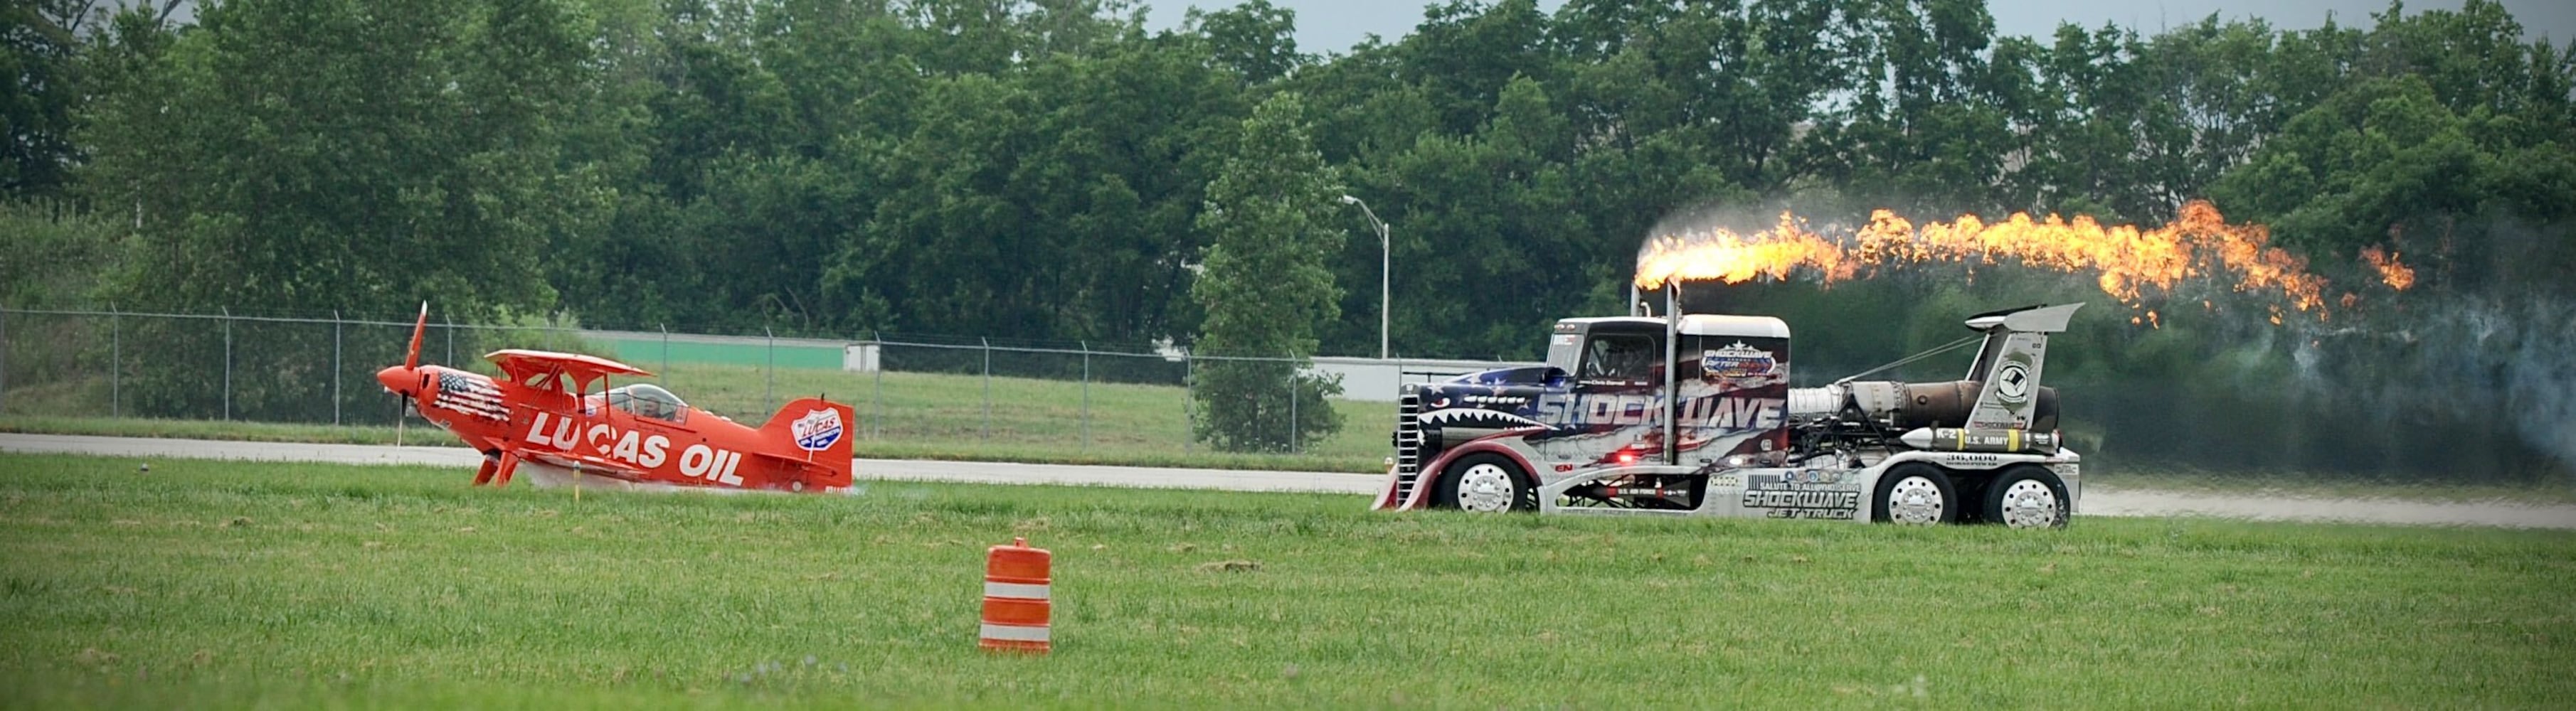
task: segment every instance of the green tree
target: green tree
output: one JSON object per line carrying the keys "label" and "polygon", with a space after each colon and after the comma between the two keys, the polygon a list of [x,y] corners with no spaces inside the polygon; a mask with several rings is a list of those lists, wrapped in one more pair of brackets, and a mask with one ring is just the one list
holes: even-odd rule
{"label": "green tree", "polygon": [[583,218],[551,233],[542,268],[562,307],[594,323],[632,328],[674,323],[681,309],[706,303],[694,297],[697,259],[679,244],[675,233],[680,207],[663,198],[667,190],[652,170],[660,159],[654,98],[666,89],[656,68],[670,37],[661,0],[589,0],[593,62],[577,83],[559,89],[573,104],[560,131],[563,169],[589,184],[577,202]]}
{"label": "green tree", "polygon": [[1026,103],[1024,92],[1013,83],[980,73],[935,79],[916,106],[917,127],[884,157],[881,168],[886,189],[873,197],[873,218],[843,248],[824,278],[826,296],[862,321],[854,326],[921,333],[1004,333],[1027,336],[1046,335],[1042,325],[1017,303],[1004,301],[1014,282],[1045,263],[1043,257],[1015,254],[1005,243],[1027,229],[1020,210],[1004,195],[1016,156],[1017,117]]}
{"label": "green tree", "polygon": [[1284,77],[1307,60],[1296,52],[1294,10],[1276,7],[1265,0],[1249,0],[1236,7],[1210,12],[1193,7],[1187,12],[1185,21],[1203,37],[1215,63],[1230,68],[1247,84],[1262,84]]}
{"label": "green tree", "polygon": [[[572,219],[564,201],[587,190],[560,169],[556,130],[568,107],[558,90],[575,82],[587,53],[579,16],[557,0],[241,0],[205,7],[192,28],[101,97],[82,135],[94,158],[82,177],[96,204],[111,206],[134,226],[133,253],[110,298],[129,309],[204,313],[216,309],[286,315],[407,315],[425,298],[458,322],[545,310],[553,299],[539,264],[548,235]],[[233,416],[291,420],[329,416],[327,362],[300,356],[330,349],[330,331],[243,326],[233,366],[244,378],[229,400]],[[152,347],[139,384],[159,398],[135,403],[154,414],[208,416],[217,412],[200,370],[176,364],[179,353],[221,353],[224,346],[200,323]]]}
{"label": "green tree", "polygon": [[1404,79],[1420,87],[1438,113],[1440,125],[1452,134],[1472,133],[1514,77],[1548,78],[1555,64],[1545,46],[1547,17],[1537,9],[1534,0],[1498,0],[1490,5],[1468,0],[1453,0],[1426,6],[1424,20],[1402,44]]}
{"label": "green tree", "polygon": [[[1532,357],[1543,345],[1541,335],[1552,320],[1573,314],[1597,277],[1610,276],[1585,267],[1633,254],[1636,235],[1601,236],[1585,222],[1566,166],[1550,157],[1567,155],[1573,141],[1567,121],[1553,109],[1541,84],[1522,76],[1504,86],[1489,119],[1474,136],[1454,137],[1426,134],[1409,150],[1386,158],[1382,169],[1356,175],[1360,196],[1384,196],[1371,203],[1393,225],[1398,282],[1392,342],[1399,353]],[[1342,262],[1353,283],[1365,283],[1377,272],[1376,246],[1363,239]],[[1374,344],[1374,319],[1356,319],[1335,330],[1345,344]],[[1374,312],[1375,294],[1359,294],[1347,302],[1354,313]]]}
{"label": "green tree", "polygon": [[1267,360],[1211,360],[1199,368],[1196,392],[1201,411],[1196,437],[1226,451],[1289,451],[1337,431],[1343,423],[1325,399],[1340,392],[1338,379],[1299,374],[1316,347],[1321,325],[1338,317],[1339,290],[1328,263],[1341,248],[1345,235],[1320,212],[1336,208],[1340,187],[1333,168],[1325,164],[1307,136],[1300,95],[1282,92],[1261,103],[1242,124],[1241,140],[1207,191],[1208,204],[1196,223],[1214,238],[1191,296],[1207,314],[1196,350],[1199,355],[1271,358]]}
{"label": "green tree", "polygon": [[1176,306],[1187,303],[1187,267],[1205,243],[1191,226],[1204,203],[1206,186],[1222,165],[1228,140],[1246,110],[1244,92],[1227,71],[1198,61],[1199,47],[1170,34],[1163,41],[1100,49],[1088,57],[1062,57],[1032,68],[1025,81],[1041,114],[1024,123],[1031,136],[1008,184],[1039,229],[1028,235],[1026,253],[1049,255],[1025,300],[1051,306],[1047,325],[1057,337],[1135,341],[1186,336],[1191,328]]}
{"label": "green tree", "polygon": [[1188,263],[1196,260],[1204,243],[1191,229],[1208,184],[1241,120],[1242,92],[1237,76],[1207,63],[1198,37],[1170,34],[1038,59],[1010,74],[936,78],[917,106],[912,132],[884,147],[869,219],[855,228],[823,279],[826,300],[856,328],[1134,343],[1163,338],[1186,340],[1195,329],[1187,307]]}
{"label": "green tree", "polygon": [[97,303],[98,277],[112,272],[127,253],[119,241],[125,232],[108,217],[73,211],[65,204],[0,202],[0,305],[21,308],[85,308]]}
{"label": "green tree", "polygon": [[1978,0],[1875,0],[1846,11],[1857,30],[1846,49],[1864,76],[1886,76],[1888,80],[1855,87],[1852,100],[1809,136],[1822,176],[1852,192],[1883,199],[1911,212],[1990,211],[2006,200],[1996,184],[2016,143],[2010,124],[2012,82],[2001,80],[1989,55],[1994,42],[1992,18]]}
{"label": "green tree", "polygon": [[2285,243],[2300,247],[2320,262],[2349,263],[2365,247],[2386,245],[2405,253],[2432,253],[2458,261],[2491,263],[2504,284],[2564,285],[2548,275],[2576,265],[2576,251],[2563,239],[2506,247],[2503,241],[2526,242],[2521,229],[2506,230],[2489,217],[2511,217],[2513,222],[2563,225],[2576,211],[2576,155],[2567,147],[2576,135],[2534,142],[2515,140],[2522,126],[2514,118],[2478,106],[2463,116],[2443,106],[2430,84],[2417,77],[2365,80],[2295,118],[2243,167],[2228,174],[2216,187],[2216,194],[2254,219],[2272,222]]}
{"label": "green tree", "polygon": [[[77,55],[81,26],[92,18],[83,14],[94,3],[69,0],[15,0],[0,6],[0,198],[59,195],[66,181],[66,174],[78,155],[72,136],[72,122],[84,89]],[[137,11],[150,11],[150,2],[145,2]]]}
{"label": "green tree", "polygon": [[555,0],[244,0],[205,7],[198,28],[181,35],[158,72],[166,81],[129,84],[127,92],[104,99],[86,138],[97,149],[86,180],[100,204],[135,209],[142,252],[120,292],[133,307],[193,311],[222,306],[278,312],[398,314],[427,298],[461,317],[543,308],[552,300],[537,263],[546,230],[562,218],[553,132],[562,109],[554,90],[569,83],[585,55],[574,15]]}
{"label": "green tree", "polygon": [[666,199],[683,206],[704,196],[716,164],[730,159],[767,157],[794,140],[790,133],[797,115],[787,88],[754,45],[754,15],[761,7],[745,0],[668,0],[667,17],[658,35],[658,50],[644,60],[661,88],[647,99],[652,118],[644,127],[652,158],[647,174]]}

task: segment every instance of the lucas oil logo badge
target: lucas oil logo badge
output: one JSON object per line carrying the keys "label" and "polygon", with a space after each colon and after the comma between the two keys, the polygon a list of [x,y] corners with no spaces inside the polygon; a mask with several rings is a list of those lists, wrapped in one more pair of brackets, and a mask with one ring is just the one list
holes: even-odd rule
{"label": "lucas oil logo badge", "polygon": [[1776,369],[1776,360],[1769,352],[1751,347],[1739,341],[1724,348],[1704,351],[1701,360],[1704,377],[1729,380],[1766,377],[1772,375]]}
{"label": "lucas oil logo badge", "polygon": [[819,451],[831,448],[843,436],[844,424],[837,410],[829,409],[816,409],[792,422],[791,431],[798,447],[808,451]]}

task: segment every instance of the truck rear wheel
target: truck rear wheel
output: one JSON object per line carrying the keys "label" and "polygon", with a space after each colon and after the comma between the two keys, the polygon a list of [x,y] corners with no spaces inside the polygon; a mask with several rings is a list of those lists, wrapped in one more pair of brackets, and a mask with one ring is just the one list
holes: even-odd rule
{"label": "truck rear wheel", "polygon": [[1952,482],[1940,468],[1919,462],[1908,462],[1891,468],[1878,480],[1872,514],[1872,521],[1912,525],[1924,525],[1956,523],[1960,507]]}
{"label": "truck rear wheel", "polygon": [[1444,507],[1480,512],[1528,511],[1536,508],[1536,488],[1509,458],[1494,453],[1476,453],[1459,457],[1445,468],[1439,481],[1435,502]]}
{"label": "truck rear wheel", "polygon": [[2016,528],[2060,528],[2066,526],[2069,518],[2069,500],[2061,480],[2047,468],[2031,465],[2017,465],[2004,470],[1988,487],[1983,508],[1984,520]]}

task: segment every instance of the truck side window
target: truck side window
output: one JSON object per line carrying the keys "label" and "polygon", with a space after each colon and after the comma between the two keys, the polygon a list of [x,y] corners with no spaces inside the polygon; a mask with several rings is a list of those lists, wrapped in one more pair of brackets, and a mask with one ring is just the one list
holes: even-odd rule
{"label": "truck side window", "polygon": [[1581,378],[1593,379],[1647,380],[1651,377],[1655,356],[1652,338],[1638,335],[1598,335],[1587,344]]}

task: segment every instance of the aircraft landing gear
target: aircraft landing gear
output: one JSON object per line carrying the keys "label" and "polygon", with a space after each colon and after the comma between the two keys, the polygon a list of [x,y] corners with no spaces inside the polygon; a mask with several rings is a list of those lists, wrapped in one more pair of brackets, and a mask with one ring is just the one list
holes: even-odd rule
{"label": "aircraft landing gear", "polygon": [[484,461],[478,469],[473,482],[473,486],[484,486],[492,481],[498,469],[500,455],[496,452],[486,453]]}

